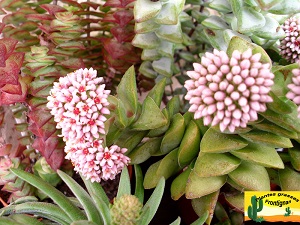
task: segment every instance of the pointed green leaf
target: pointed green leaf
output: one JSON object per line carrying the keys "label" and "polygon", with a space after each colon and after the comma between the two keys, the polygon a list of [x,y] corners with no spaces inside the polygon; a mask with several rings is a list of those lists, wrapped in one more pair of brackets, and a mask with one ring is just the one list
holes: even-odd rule
{"label": "pointed green leaf", "polygon": [[278,171],[279,176],[280,186],[282,191],[300,191],[300,173],[287,166],[286,165],[285,169],[281,170]]}
{"label": "pointed green leaf", "polygon": [[[213,215],[215,209],[219,194],[219,190],[208,195],[198,198],[192,199],[191,203],[194,210],[199,217],[201,217],[207,213],[207,215]],[[206,224],[210,224],[212,219],[212,216],[207,216],[206,223]]]}
{"label": "pointed green leaf", "polygon": [[223,36],[223,30],[214,30],[206,28],[204,30],[204,34],[206,38],[213,47],[219,50],[226,51],[228,45],[225,41],[224,37]]}
{"label": "pointed green leaf", "polygon": [[186,198],[190,199],[199,198],[207,195],[217,191],[223,186],[226,181],[227,176],[226,175],[222,176],[212,177],[200,177],[193,171],[192,171],[189,176],[186,188]]}
{"label": "pointed green leaf", "polygon": [[158,60],[154,61],[152,64],[153,69],[159,74],[160,74],[166,77],[172,77],[173,73],[172,68],[173,60],[172,58],[164,57],[163,57]]}
{"label": "pointed green leaf", "polygon": [[198,219],[191,224],[192,225],[204,225],[205,223],[209,218],[209,211],[207,211],[201,215]]}
{"label": "pointed green leaf", "polygon": [[184,134],[185,130],[185,124],[183,116],[179,113],[176,113],[172,118],[171,123],[169,128],[165,134],[162,140],[160,150],[161,153],[165,154],[169,152],[175,148],[180,144]]}
{"label": "pointed green leaf", "polygon": [[161,160],[159,160],[151,165],[147,170],[145,175],[143,184],[145,189],[150,189],[155,187],[158,183],[161,177],[158,177],[156,173],[159,166],[161,162]]}
{"label": "pointed green leaf", "polygon": [[144,49],[142,52],[141,59],[144,61],[152,61],[160,59],[162,56],[158,51],[157,49]]}
{"label": "pointed green leaf", "polygon": [[263,15],[254,9],[246,6],[245,6],[237,13],[238,30],[240,33],[251,32],[263,27],[265,25],[266,21]]}
{"label": "pointed green leaf", "polygon": [[99,213],[94,203],[91,198],[85,190],[72,178],[61,170],[57,170],[57,173],[61,178],[67,185],[79,201],[83,207],[84,210],[89,220],[96,222],[100,220],[101,220],[100,214]]}
{"label": "pointed green leaf", "polygon": [[49,184],[40,178],[33,175],[22,170],[15,169],[11,168],[12,173],[13,173],[33,186],[34,186],[42,191],[46,194],[60,207],[61,207],[64,212],[66,212],[69,217],[73,220],[77,220],[86,219],[86,216],[82,213],[80,209],[79,209],[74,205],[72,203],[65,195]]}
{"label": "pointed green leaf", "polygon": [[[45,224],[41,222],[36,218],[29,215],[23,214],[13,214],[9,216],[9,218],[14,220],[19,223],[26,225],[41,225]],[[0,224],[2,224],[1,222],[0,220]]]}
{"label": "pointed green leaf", "polygon": [[235,157],[234,157],[228,153],[206,153],[200,152],[200,153],[196,161],[194,168],[194,172],[200,177],[207,177],[220,176],[225,175],[234,170],[240,165],[241,161],[241,160]]}
{"label": "pointed green leaf", "polygon": [[175,25],[161,25],[160,28],[155,31],[156,35],[160,38],[174,43],[178,43],[178,44],[182,43],[183,39],[181,27],[181,24],[179,20],[178,23]]}
{"label": "pointed green leaf", "polygon": [[127,118],[131,118],[131,122],[134,118],[135,113],[136,114],[138,106],[138,100],[137,93],[136,80],[134,68],[134,66],[131,66],[126,72],[123,76],[117,88],[117,95],[120,100],[123,104],[126,110],[126,114]]}
{"label": "pointed green leaf", "polygon": [[135,27],[134,29],[136,34],[149,33],[153,32],[159,28],[160,26],[160,24],[158,24],[155,22],[155,18],[153,18],[151,19],[143,22],[137,23],[135,23]]}
{"label": "pointed green leaf", "polygon": [[282,169],[284,168],[284,165],[280,157],[275,149],[275,148],[270,147],[256,143],[249,143],[249,145],[242,149],[233,151],[231,152],[230,153],[239,158],[243,160],[245,160],[256,163],[263,166],[268,167],[272,167]]}
{"label": "pointed green leaf", "polygon": [[282,28],[280,28],[280,25],[277,20],[269,16],[264,16],[266,21],[264,26],[254,33],[255,34],[260,37],[263,38],[269,39],[270,40],[274,40],[281,39],[285,37],[285,34]]}
{"label": "pointed green leaf", "polygon": [[159,48],[157,50],[160,55],[165,57],[172,58],[173,58],[175,48],[175,44],[168,41],[161,40]]}
{"label": "pointed green leaf", "polygon": [[230,4],[228,0],[215,0],[210,3],[209,2],[209,7],[216,10],[220,12],[228,13],[231,12],[231,8]]}
{"label": "pointed green leaf", "polygon": [[178,175],[173,181],[171,185],[171,196],[173,200],[177,200],[185,194],[186,186],[187,181],[188,181],[189,176],[192,170],[191,164],[190,166]]}
{"label": "pointed green leaf", "polygon": [[124,167],[121,173],[121,175],[118,188],[117,197],[118,198],[119,198],[124,195],[130,195],[131,193],[130,179],[127,167]]}
{"label": "pointed green leaf", "polygon": [[176,7],[172,2],[168,2],[164,4],[163,4],[161,9],[159,13],[155,18],[155,22],[159,24],[174,25],[176,25],[178,21],[178,17]]}
{"label": "pointed green leaf", "polygon": [[180,144],[178,155],[178,164],[182,167],[183,167],[191,162],[198,154],[200,150],[200,137],[201,139],[200,131],[198,127],[195,123],[194,121],[190,121],[185,131],[184,135]]}
{"label": "pointed green leaf", "polygon": [[136,34],[134,38],[131,43],[132,43],[133,46],[144,49],[153,49],[158,47],[160,43],[159,39],[155,33],[153,32],[149,33],[141,34]]}
{"label": "pointed green leaf", "polygon": [[148,134],[146,135],[149,137],[158,137],[164,134],[168,129],[170,125],[170,118],[169,118],[170,116],[167,109],[165,107],[162,111],[163,114],[167,120],[167,123],[164,125],[155,129],[150,130]]}
{"label": "pointed green leaf", "polygon": [[121,137],[114,139],[116,140],[114,143],[119,146],[122,146],[123,148],[127,148],[127,150],[126,154],[129,154],[142,140],[146,135],[147,133],[147,131],[136,131],[128,129],[127,131],[127,129],[119,136]]}
{"label": "pointed green leaf", "polygon": [[158,177],[164,176],[165,179],[167,179],[176,173],[180,170],[180,168],[177,162],[178,149],[179,148],[175,149],[165,156],[161,161],[156,173]]}
{"label": "pointed green leaf", "polygon": [[293,167],[294,167],[295,170],[300,171],[300,149],[298,144],[297,146],[296,146],[292,148],[288,149],[289,154],[291,158],[291,162]]}
{"label": "pointed green leaf", "polygon": [[22,223],[20,223],[10,218],[6,217],[0,217],[0,222],[1,224],[10,225],[25,225]]}
{"label": "pointed green leaf", "polygon": [[277,97],[272,91],[268,94],[272,97],[273,101],[274,102],[268,103],[267,102],[267,107],[274,111],[275,112],[281,114],[287,114],[292,113],[293,109],[293,107],[287,103],[291,100],[288,100],[285,96],[284,99],[279,99],[281,98]]}
{"label": "pointed green leaf", "polygon": [[225,200],[229,203],[232,208],[237,209],[242,212],[244,211],[244,194],[239,192],[236,193],[232,192],[228,192],[230,193],[225,193]]}
{"label": "pointed green leaf", "polygon": [[239,134],[239,135],[249,141],[254,143],[258,143],[272,147],[277,148],[289,148],[293,147],[293,146],[289,138],[283,137],[269,132],[257,130],[253,130],[247,133],[241,134]]}
{"label": "pointed green leaf", "polygon": [[287,138],[296,139],[298,138],[297,132],[293,131],[287,130],[286,129],[268,121],[269,120],[265,120],[261,122],[256,124],[253,124],[253,127],[259,129],[263,131],[267,131],[275,134],[279,136],[282,136]]}
{"label": "pointed green leaf", "polygon": [[140,65],[139,72],[141,73],[145,76],[152,79],[155,79],[158,75],[156,71],[154,71],[152,64],[150,61],[145,61]]}
{"label": "pointed green leaf", "polygon": [[269,191],[270,189],[270,180],[267,172],[265,168],[265,167],[245,161],[242,161],[242,162],[238,168],[228,174],[231,179],[237,184],[245,188],[245,190],[260,191]]}
{"label": "pointed green leaf", "polygon": [[156,16],[160,11],[162,7],[162,5],[160,1],[141,0],[137,0],[135,3],[134,10],[134,17],[136,21],[138,23],[146,21]]}
{"label": "pointed green leaf", "polygon": [[144,101],[143,105],[142,106],[142,111],[140,116],[136,122],[132,125],[132,128],[138,130],[145,130],[154,129],[160,127],[164,125],[168,122],[166,118],[161,111],[152,98],[148,96]]}
{"label": "pointed green leaf", "polygon": [[229,134],[225,134],[218,132],[212,128],[209,128],[205,133],[202,139],[200,144],[200,148],[202,152],[213,153],[221,153],[244,148],[249,143],[243,139],[242,138],[235,135]]}
{"label": "pointed green leaf", "polygon": [[170,224],[171,225],[180,225],[181,221],[181,219],[179,216],[175,221]]}
{"label": "pointed green leaf", "polygon": [[96,225],[99,223],[95,223],[91,221],[83,220],[78,220],[80,221],[75,221],[69,225]]}
{"label": "pointed green leaf", "polygon": [[218,16],[211,16],[209,17],[204,20],[203,20],[201,24],[206,27],[210,29],[214,29],[217,30],[221,29],[223,30],[229,28],[225,21],[220,17]]}
{"label": "pointed green leaf", "polygon": [[159,108],[161,104],[161,103],[165,88],[166,84],[166,79],[164,79],[166,78],[162,79],[157,83],[156,84],[150,91],[147,95],[148,96],[152,98]]}

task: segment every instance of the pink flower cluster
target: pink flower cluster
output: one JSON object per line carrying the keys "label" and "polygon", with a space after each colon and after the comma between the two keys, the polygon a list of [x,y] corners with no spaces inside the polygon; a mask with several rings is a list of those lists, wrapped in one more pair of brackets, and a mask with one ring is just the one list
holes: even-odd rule
{"label": "pink flower cluster", "polygon": [[105,89],[105,85],[102,77],[97,77],[97,70],[89,69],[80,69],[73,72],[64,77],[59,78],[59,82],[55,82],[49,96],[47,106],[50,109],[55,121],[57,122],[57,128],[63,130],[61,135],[66,143],[65,150],[67,159],[70,159],[75,167],[75,171],[81,172],[83,176],[92,181],[100,182],[101,180],[114,179],[117,174],[121,171],[123,167],[129,163],[130,159],[123,154],[128,150],[125,148],[121,148],[115,145],[109,147],[103,147],[103,139],[106,134],[104,122],[108,119],[104,116],[110,113],[107,107],[109,104],[107,100],[110,91]]}
{"label": "pink flower cluster", "polygon": [[280,52],[283,57],[289,61],[293,63],[298,62],[300,59],[300,19],[295,17],[290,17],[292,18],[287,19],[283,25],[282,26],[283,29],[286,35],[286,37],[280,41]]}
{"label": "pink flower cluster", "polygon": [[254,121],[258,119],[257,113],[265,111],[267,106],[264,104],[273,100],[268,94],[273,84],[274,75],[270,71],[270,66],[268,63],[264,64],[260,62],[261,54],[259,53],[253,55],[251,48],[242,53],[236,50],[233,52],[231,58],[224,52],[215,49],[212,53],[207,52],[201,59],[201,64],[193,63],[194,71],[188,71],[187,74],[191,79],[187,80],[184,85],[187,90],[185,99],[189,100],[190,106],[189,111],[195,113],[194,116],[195,119],[203,118],[204,124],[213,126],[218,125],[222,132],[227,129],[233,133],[237,127],[246,127],[249,121]]}
{"label": "pink flower cluster", "polygon": [[297,69],[293,69],[292,71],[293,75],[292,79],[292,83],[288,85],[289,90],[290,90],[286,95],[286,97],[292,100],[298,107],[298,118],[300,118],[300,70],[299,68]]}

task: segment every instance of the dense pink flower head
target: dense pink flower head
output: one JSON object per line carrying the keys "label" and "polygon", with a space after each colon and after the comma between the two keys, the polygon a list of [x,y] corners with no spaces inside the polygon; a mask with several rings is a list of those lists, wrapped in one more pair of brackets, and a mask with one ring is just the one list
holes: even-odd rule
{"label": "dense pink flower head", "polygon": [[57,128],[62,129],[62,135],[65,141],[81,139],[83,137],[87,140],[93,141],[94,138],[99,138],[100,134],[105,134],[104,123],[106,120],[105,114],[111,113],[107,107],[109,105],[107,98],[110,93],[110,90],[105,90],[105,84],[102,84],[104,78],[100,77],[97,77],[97,71],[91,68],[89,69],[84,69],[80,69],[73,72],[64,77],[59,78],[59,82],[55,82],[48,98],[47,108],[51,109],[51,114],[54,115],[54,120],[58,123]]}
{"label": "dense pink flower head", "polygon": [[293,75],[292,79],[292,83],[288,85],[289,90],[291,90],[287,93],[286,97],[292,100],[298,107],[298,118],[300,118],[300,70],[299,68],[297,69],[293,69],[292,71]]}
{"label": "dense pink flower head", "polygon": [[67,152],[66,159],[70,159],[74,166],[74,170],[81,173],[86,179],[89,179],[93,182],[99,182],[102,180],[115,179],[116,175],[120,173],[125,166],[127,166],[131,159],[123,154],[128,150],[125,148],[121,148],[116,145],[109,147],[104,148],[102,144],[104,142],[101,140],[94,140],[94,143],[89,142],[73,143],[67,142],[65,149],[66,154]]}
{"label": "dense pink flower head", "polygon": [[191,79],[187,80],[184,85],[187,90],[185,99],[189,100],[190,106],[189,111],[195,113],[194,116],[195,119],[203,118],[204,124],[213,126],[218,125],[222,132],[227,129],[233,133],[237,127],[246,127],[248,122],[257,120],[257,113],[265,111],[267,102],[271,102],[272,98],[268,94],[273,84],[274,75],[270,71],[270,66],[268,63],[264,64],[260,62],[261,54],[259,53],[253,55],[251,49],[249,49],[243,53],[236,50],[232,53],[231,59],[225,52],[214,49],[213,53],[207,52],[201,59],[201,64],[193,63],[194,71],[188,71],[187,74]]}
{"label": "dense pink flower head", "polygon": [[290,17],[292,18],[287,19],[282,26],[283,29],[286,35],[287,36],[283,39],[282,39],[279,46],[281,51],[280,52],[282,56],[290,62],[294,63],[299,61],[300,59],[300,19],[295,17]]}

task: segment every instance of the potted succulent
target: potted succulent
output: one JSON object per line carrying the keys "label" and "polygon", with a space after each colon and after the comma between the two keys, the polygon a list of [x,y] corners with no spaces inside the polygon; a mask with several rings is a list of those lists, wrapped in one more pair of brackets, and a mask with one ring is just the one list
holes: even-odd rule
{"label": "potted succulent", "polygon": [[[162,179],[169,181],[172,200],[191,204],[199,219],[195,218],[197,224],[211,224],[219,220],[238,224],[242,222],[243,204],[243,192],[248,190],[267,191],[273,189],[287,191],[300,190],[300,156],[299,147],[300,119],[299,81],[300,73],[299,58],[300,2],[293,0],[282,1],[198,0],[135,0],[78,1],[68,0],[51,1],[1,0],[0,5],[1,12],[5,15],[0,26],[3,37],[0,41],[0,77],[1,133],[8,127],[8,121],[14,121],[19,144],[11,143],[13,139],[3,139],[1,144],[0,184],[4,186],[3,190],[11,193],[10,205],[2,209],[4,220],[11,220],[6,217],[21,199],[27,201],[26,196],[37,196],[42,202],[49,196],[60,207],[59,202],[70,201],[53,199],[50,193],[63,180],[73,191],[99,207],[98,203],[106,200],[95,198],[92,187],[97,186],[97,193],[101,189],[98,183],[116,178],[122,172],[117,198],[125,192],[129,194],[129,179],[123,180],[127,165],[134,165],[139,190],[155,188],[162,195],[164,187]],[[84,207],[89,223],[104,222],[109,217],[107,209],[94,209],[96,216]],[[72,178],[72,171],[79,173],[87,185],[88,195]],[[73,218],[71,211],[63,220],[68,223],[80,224],[86,217]],[[146,225],[153,217],[157,208],[147,217],[147,202],[141,211]],[[37,212],[25,212],[35,216],[12,216],[12,220],[37,219]],[[138,164],[142,166],[144,175],[142,180]],[[74,204],[74,215],[78,205]],[[180,224],[180,218],[173,223]]]}

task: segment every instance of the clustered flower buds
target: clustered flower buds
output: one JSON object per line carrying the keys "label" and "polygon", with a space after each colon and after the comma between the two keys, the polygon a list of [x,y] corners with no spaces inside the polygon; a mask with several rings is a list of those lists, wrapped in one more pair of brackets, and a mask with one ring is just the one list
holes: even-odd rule
{"label": "clustered flower buds", "polygon": [[188,71],[187,74],[191,79],[187,80],[184,85],[188,92],[184,98],[189,101],[190,105],[189,111],[195,113],[194,116],[195,119],[203,118],[204,124],[213,126],[218,125],[222,132],[227,129],[233,133],[237,127],[246,127],[249,121],[254,121],[258,119],[257,113],[265,111],[267,102],[271,102],[272,98],[268,94],[273,84],[274,74],[270,72],[270,65],[267,63],[264,64],[260,62],[261,54],[259,53],[253,55],[251,48],[242,53],[236,50],[233,52],[231,58],[224,52],[215,49],[212,53],[207,52],[201,59],[201,64],[193,63],[194,71]]}
{"label": "clustered flower buds", "polygon": [[295,17],[290,17],[292,18],[287,19],[283,25],[282,26],[283,29],[286,35],[286,37],[285,38],[281,40],[280,47],[280,52],[282,56],[290,62],[293,63],[298,62],[300,58],[300,19]]}
{"label": "clustered flower buds", "polygon": [[298,118],[300,118],[300,70],[298,67],[297,69],[293,69],[292,72],[293,73],[292,82],[291,84],[288,84],[289,91],[286,95],[286,97],[290,99],[297,105],[298,105]]}
{"label": "clustered flower buds", "polygon": [[87,179],[91,179],[92,182],[101,180],[114,179],[116,175],[121,171],[123,167],[129,163],[129,158],[123,154],[128,150],[114,145],[110,147],[103,147],[103,137],[106,135],[104,122],[108,119],[104,116],[110,113],[107,107],[109,104],[107,100],[110,91],[105,89],[105,85],[102,77],[97,77],[97,70],[89,69],[80,69],[73,72],[64,77],[59,78],[59,82],[55,82],[48,98],[47,108],[51,109],[51,113],[54,117],[55,122],[57,122],[57,128],[62,130],[62,135],[63,139],[66,143],[65,150],[67,159],[70,159],[75,167],[75,171],[81,172]]}
{"label": "clustered flower buds", "polygon": [[119,198],[115,199],[112,207],[110,210],[112,218],[112,224],[115,225],[137,225],[138,219],[140,218],[141,212],[143,206],[142,204],[136,196],[132,195],[124,194]]}

